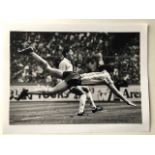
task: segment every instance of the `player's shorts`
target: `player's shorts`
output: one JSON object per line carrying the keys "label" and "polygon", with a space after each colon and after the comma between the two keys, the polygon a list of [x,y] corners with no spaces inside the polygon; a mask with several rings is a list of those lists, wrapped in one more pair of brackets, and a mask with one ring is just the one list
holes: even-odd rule
{"label": "player's shorts", "polygon": [[68,71],[64,71],[63,74],[63,78],[67,83],[69,87],[74,86],[82,85],[81,84],[81,78],[80,74],[76,73],[77,72]]}
{"label": "player's shorts", "polygon": [[75,87],[71,87],[70,90],[71,93],[78,95],[82,95],[84,93],[80,90],[82,89],[78,89],[75,85]]}
{"label": "player's shorts", "polygon": [[84,86],[74,86],[70,88],[70,92],[76,94],[77,95],[81,95],[85,93],[88,93],[89,92],[89,88],[88,88]]}

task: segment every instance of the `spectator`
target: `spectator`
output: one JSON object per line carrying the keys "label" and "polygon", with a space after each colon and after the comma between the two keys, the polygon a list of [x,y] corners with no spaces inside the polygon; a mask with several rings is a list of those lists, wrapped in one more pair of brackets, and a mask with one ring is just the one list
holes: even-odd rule
{"label": "spectator", "polygon": [[[112,40],[116,38],[118,34],[113,35],[106,33],[89,33],[91,32],[83,33],[85,32],[79,33],[78,32],[72,33],[57,33],[49,32],[51,33],[39,32],[41,33],[35,32],[11,32],[11,40],[10,44],[11,58],[11,82],[18,82],[20,83],[25,82],[29,83],[33,81],[43,82],[46,77],[48,73],[44,74],[44,70],[40,67],[32,60],[25,57],[17,57],[17,51],[21,49],[25,48],[29,46],[33,46],[40,55],[47,59],[52,66],[56,67],[59,62],[58,58],[59,56],[59,50],[62,50],[65,46],[72,48],[73,53],[72,56],[72,63],[74,66],[74,70],[80,72],[90,72],[97,71],[98,66],[105,64],[114,69],[112,76],[115,81],[119,79],[128,81],[129,84],[140,83],[140,79],[139,52],[138,38],[136,34],[126,44],[122,45],[116,45],[120,47],[115,50],[115,46],[112,44]],[[102,54],[105,50],[104,55]]]}

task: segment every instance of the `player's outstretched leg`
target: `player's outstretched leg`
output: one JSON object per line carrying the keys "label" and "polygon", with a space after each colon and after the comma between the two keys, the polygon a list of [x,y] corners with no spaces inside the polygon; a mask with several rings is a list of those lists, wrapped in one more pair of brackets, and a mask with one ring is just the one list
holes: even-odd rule
{"label": "player's outstretched leg", "polygon": [[110,83],[112,84],[108,84],[108,86],[112,91],[112,92],[124,101],[129,105],[136,106],[136,104],[135,104],[130,101],[120,93],[120,91],[116,88],[114,84]]}
{"label": "player's outstretched leg", "polygon": [[47,70],[52,74],[50,75],[57,77],[58,78],[62,78],[63,76],[63,72],[61,70],[54,68],[51,67],[47,61],[37,54],[35,53],[33,48],[31,47],[24,49],[18,52],[20,54],[28,55],[31,56],[37,61],[43,65],[46,69]]}
{"label": "player's outstretched leg", "polygon": [[52,95],[63,92],[68,89],[68,84],[64,81],[61,82],[57,85],[55,87],[51,87],[46,89],[45,87],[45,89],[41,89],[39,88],[35,90],[29,91],[27,89],[23,89],[22,91],[16,99],[18,100],[22,99],[30,94],[38,95],[39,94],[47,94]]}
{"label": "player's outstretched leg", "polygon": [[63,81],[59,83],[54,87],[51,87],[44,90],[41,90],[37,89],[39,90],[29,91],[28,94],[50,94],[51,95],[63,92],[69,88],[67,83],[64,81]]}

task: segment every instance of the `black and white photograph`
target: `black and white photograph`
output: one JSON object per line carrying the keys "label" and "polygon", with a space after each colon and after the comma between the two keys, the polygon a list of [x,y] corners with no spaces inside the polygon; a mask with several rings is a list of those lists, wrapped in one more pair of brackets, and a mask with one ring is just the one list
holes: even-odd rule
{"label": "black and white photograph", "polygon": [[121,129],[125,131],[125,126],[127,131],[142,130],[148,130],[149,126],[148,109],[149,103],[147,93],[147,47],[147,26],[142,24],[137,26],[120,25],[114,26],[115,25],[106,26],[102,25],[98,26],[93,26],[87,29],[82,27],[78,28],[74,27],[72,29],[66,28],[47,29],[15,29],[9,31],[10,72],[10,88],[9,105],[8,120],[9,126],[14,128],[22,126],[26,127],[35,125],[40,126],[50,126],[51,128],[56,125],[59,129],[56,131],[61,132],[66,125],[73,125],[73,130],[78,128],[77,124],[86,128],[85,131],[89,132],[89,125],[93,126],[93,132],[96,126],[104,131],[104,127],[113,131]]}

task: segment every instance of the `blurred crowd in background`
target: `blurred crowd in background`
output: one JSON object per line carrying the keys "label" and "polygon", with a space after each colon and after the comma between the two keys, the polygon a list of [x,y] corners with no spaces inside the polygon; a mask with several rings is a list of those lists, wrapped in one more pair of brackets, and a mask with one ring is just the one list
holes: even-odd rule
{"label": "blurred crowd in background", "polygon": [[44,83],[49,82],[54,85],[56,83],[56,79],[49,74],[42,66],[31,57],[20,55],[18,53],[21,49],[32,46],[39,55],[47,60],[51,66],[57,68],[60,61],[60,51],[67,47],[71,49],[72,53],[72,59],[71,61],[74,67],[74,71],[81,73],[92,72],[98,71],[98,67],[101,65],[105,65],[110,73],[115,83],[120,84],[140,84],[140,62],[139,58],[140,54],[139,41],[139,33],[109,33],[77,32],[71,33],[73,32],[10,32],[10,56],[11,80],[11,84],[18,83]]}

